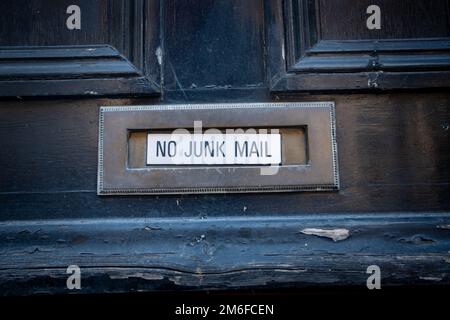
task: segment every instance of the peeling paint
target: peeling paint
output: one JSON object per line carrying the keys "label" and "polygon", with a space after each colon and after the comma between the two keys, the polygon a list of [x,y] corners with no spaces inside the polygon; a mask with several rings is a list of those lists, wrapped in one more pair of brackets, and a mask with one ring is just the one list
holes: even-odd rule
{"label": "peeling paint", "polygon": [[127,274],[111,273],[109,274],[109,278],[113,280],[123,279],[136,278],[140,278],[146,280],[163,280],[164,276],[158,274],[150,273],[138,272],[134,272],[136,273],[125,273]]}
{"label": "peeling paint", "polygon": [[155,52],[155,54],[157,58],[158,64],[161,65],[162,65],[162,50],[160,46],[158,46]]}
{"label": "peeling paint", "polygon": [[149,226],[145,226],[143,229],[146,231],[155,231],[162,230],[162,228],[160,227]]}
{"label": "peeling paint", "polygon": [[398,241],[402,243],[415,244],[430,244],[435,242],[435,240],[424,236],[422,235],[415,235],[409,238],[402,238]]}
{"label": "peeling paint", "polygon": [[329,238],[333,240],[335,242],[341,241],[347,239],[350,235],[350,233],[348,229],[339,228],[337,229],[327,229],[311,228],[307,228],[300,231],[300,232],[307,235],[312,235],[316,236]]}
{"label": "peeling paint", "polygon": [[183,211],[184,211],[183,207],[181,205],[181,200],[177,199],[176,200],[176,204],[178,208],[179,208]]}
{"label": "peeling paint", "polygon": [[196,237],[194,240],[189,243],[190,246],[194,246],[201,243],[201,242],[205,240],[206,236],[202,234],[200,237]]}
{"label": "peeling paint", "polygon": [[37,252],[40,252],[40,249],[37,247],[36,247],[27,253],[32,254],[33,254]]}
{"label": "peeling paint", "polygon": [[383,74],[382,70],[377,72],[373,72],[368,74],[368,88],[375,89],[379,88],[379,81],[380,81]]}
{"label": "peeling paint", "polygon": [[436,282],[442,281],[442,278],[440,277],[419,277],[419,279],[427,281],[431,281]]}

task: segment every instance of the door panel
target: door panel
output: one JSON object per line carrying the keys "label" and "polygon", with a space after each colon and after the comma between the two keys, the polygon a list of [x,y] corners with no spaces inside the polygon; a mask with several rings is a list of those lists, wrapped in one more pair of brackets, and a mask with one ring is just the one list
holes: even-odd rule
{"label": "door panel", "polygon": [[[41,0],[25,1],[20,0],[12,2],[1,2],[0,11],[7,13],[0,21],[0,96],[53,96],[152,95],[159,94],[160,64],[155,53],[160,44],[159,37],[159,1],[151,0],[139,0],[125,1],[121,0],[79,1],[75,2],[78,9],[72,9],[72,1],[51,1]],[[80,28],[69,27],[76,17]]]}
{"label": "door panel", "polygon": [[400,3],[396,1],[378,1],[380,29],[369,29],[367,22],[370,18],[368,1],[359,1],[355,4],[345,1],[288,0],[281,2],[268,2],[266,8],[270,64],[269,69],[272,92],[315,91],[336,91],[363,90],[368,91],[404,89],[442,88],[450,85],[450,65],[449,10],[448,1],[409,1]]}
{"label": "door panel", "polygon": [[[449,246],[450,206],[450,101],[448,1],[375,1],[229,0],[63,1],[1,1],[0,10],[11,13],[0,21],[0,210],[0,295],[47,293],[68,293],[66,267],[77,263],[83,273],[81,293],[256,288],[293,288],[317,286],[366,287],[368,265],[381,266],[383,288],[391,285],[450,284]],[[136,125],[126,125],[124,115],[115,118],[122,143],[108,155],[132,155],[120,163],[133,170],[149,169],[144,155],[149,122],[162,131],[174,129],[171,124],[205,119],[193,104],[234,106],[233,110],[245,108],[245,112],[207,113],[219,124],[234,118],[237,124],[260,123],[262,112],[255,104],[271,104],[275,115],[263,120],[263,128],[270,127],[282,113],[276,108],[278,103],[334,102],[334,110],[339,189],[304,192],[261,193],[253,189],[243,193],[206,194],[200,189],[198,194],[146,195],[97,195],[102,106],[120,110],[142,109],[160,111],[163,116],[135,117]],[[66,5],[78,3],[82,10],[81,32],[64,30]],[[302,161],[289,164],[306,165],[310,158],[309,148],[323,148],[322,144],[311,145],[307,124],[298,135]],[[368,4],[378,4],[381,9],[381,30],[365,29]],[[215,173],[211,182],[200,170],[195,177],[205,183],[223,183],[226,171],[207,168]],[[232,184],[250,176],[240,175]],[[163,174],[155,179],[168,183]]]}
{"label": "door panel", "polygon": [[[403,1],[389,0],[360,0],[356,1],[348,0],[320,0],[318,4],[319,8],[321,39],[328,40],[399,39],[431,38],[450,37],[450,31],[449,0],[431,0],[427,1],[407,0]],[[366,27],[366,21],[369,16],[366,12],[368,7],[372,5],[376,5],[380,7],[381,13],[381,28],[371,30]]]}

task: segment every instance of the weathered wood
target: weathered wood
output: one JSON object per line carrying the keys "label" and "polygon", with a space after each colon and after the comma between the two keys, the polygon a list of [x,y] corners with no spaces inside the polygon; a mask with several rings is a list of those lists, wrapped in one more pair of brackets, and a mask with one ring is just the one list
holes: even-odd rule
{"label": "weathered wood", "polygon": [[184,90],[195,88],[199,89],[218,88],[251,88],[264,86],[264,44],[263,15],[263,1],[259,0],[246,1],[236,0],[221,1],[206,0],[202,1],[165,1],[163,21],[165,25],[165,57],[164,61],[165,75],[165,90],[177,89]]}
{"label": "weathered wood", "polygon": [[119,76],[112,79],[107,78],[93,79],[86,79],[82,78],[76,79],[69,79],[51,80],[47,79],[35,80],[13,80],[1,81],[0,94],[4,97],[18,100],[26,98],[46,98],[63,97],[67,98],[92,97],[137,97],[158,95],[158,91],[155,91],[155,86],[146,78],[142,76],[134,77],[127,77]]}
{"label": "weathered wood", "polygon": [[[358,91],[369,93],[384,91],[402,90],[421,89],[442,89],[447,88],[450,84],[450,71],[430,72],[392,73],[380,71],[374,71],[372,72],[346,73],[317,73],[295,74],[284,74],[277,79],[273,79],[271,90],[274,94],[293,93],[291,92],[307,93],[312,86],[316,92],[327,93],[337,90],[347,93]],[[321,64],[322,68],[326,66]]]}
{"label": "weathered wood", "polygon": [[[125,280],[137,282],[141,290],[198,289],[221,289],[263,287],[287,287],[324,285],[365,287],[368,276],[366,272],[368,265],[378,265],[381,269],[383,286],[412,283],[449,284],[450,258],[448,251],[450,214],[395,213],[379,214],[328,215],[310,215],[301,217],[231,218],[195,219],[107,219],[6,222],[0,223],[0,236],[3,240],[0,258],[0,291],[2,295],[19,294],[31,294],[41,292],[66,293],[67,266],[75,264],[82,269],[82,293],[117,292],[129,290]],[[350,234],[349,238],[335,242],[330,239],[300,233],[303,228],[346,228]]]}
{"label": "weathered wood", "polygon": [[[319,212],[450,210],[450,172],[447,165],[450,158],[449,130],[450,114],[448,94],[426,93],[417,94],[398,93],[378,95],[305,96],[273,97],[290,101],[336,101],[337,139],[341,181],[341,191],[336,194],[248,194],[229,196],[219,196],[119,197],[111,199],[99,199],[96,194],[98,127],[98,105],[153,104],[154,100],[42,101],[3,102],[0,109],[0,135],[9,139],[1,139],[0,176],[0,219],[30,219],[34,217],[55,218],[68,217],[75,218],[101,216],[122,216],[125,210],[128,217],[169,217],[206,215],[210,216],[241,215],[249,216],[279,214],[283,215]],[[220,99],[221,91],[215,90],[196,95],[190,92],[190,98],[200,102],[213,96],[216,101],[227,101],[230,96],[229,90],[222,90],[224,97]],[[234,91],[234,99],[263,98],[256,93],[247,90],[238,95]],[[178,102],[183,93],[175,93],[173,98]],[[165,96],[170,99],[172,92]]]}
{"label": "weathered wood", "polygon": [[[90,78],[73,72],[65,80],[48,75],[35,80],[5,72],[0,91],[10,100],[0,100],[0,294],[66,293],[66,268],[70,263],[82,266],[82,293],[148,291],[179,289],[213,289],[354,286],[365,289],[367,265],[378,264],[382,269],[382,286],[449,285],[450,161],[450,109],[448,53],[448,35],[442,26],[449,13],[444,10],[436,20],[421,21],[426,30],[403,29],[401,18],[389,26],[408,36],[409,40],[368,41],[353,28],[348,34],[336,32],[345,25],[346,12],[339,14],[336,27],[326,25],[327,39],[320,42],[313,31],[319,21],[311,17],[303,30],[311,32],[299,36],[307,44],[318,43],[306,53],[312,67],[302,73],[293,70],[302,48],[292,44],[296,37],[293,26],[286,26],[286,12],[279,1],[162,1],[156,0],[112,1],[109,10],[97,9],[107,2],[80,1],[95,9],[85,15],[86,23],[98,22],[99,26],[69,35],[64,29],[64,14],[53,20],[65,2],[54,6],[49,12],[37,14],[39,1],[1,2],[2,12],[13,10],[0,21],[0,42],[2,46],[58,46],[50,51],[18,48],[0,52],[0,60],[33,61],[60,61],[59,70],[47,69],[51,74],[62,70],[64,63],[119,60],[121,71],[124,62],[117,52],[133,64],[138,71],[129,73]],[[99,106],[191,103],[268,102],[272,101],[335,101],[341,189],[336,193],[307,193],[165,196],[115,196],[103,198],[96,196]],[[118,100],[117,95],[142,94],[161,83],[161,97]],[[112,55],[108,47],[86,51],[98,44],[108,44],[117,49]],[[13,20],[23,9],[37,18],[34,22],[26,16]],[[407,6],[407,13],[413,3],[390,1],[397,8]],[[343,56],[356,71],[351,71],[337,60]],[[81,46],[75,51],[62,49],[60,45]],[[88,99],[93,95],[106,95],[105,99]],[[318,1],[303,1],[307,8]],[[92,73],[83,62],[81,70]],[[77,99],[54,99],[64,95]],[[422,41],[419,37],[440,36]],[[313,234],[332,236],[328,240]]]}
{"label": "weathered wood", "polygon": [[[118,0],[82,1],[78,4],[82,9],[82,30],[67,30],[65,20],[66,4],[63,2],[56,4],[43,1],[18,1],[0,5],[0,10],[8,13],[0,24],[0,97],[85,96],[145,96],[158,95],[160,91],[160,71],[158,60],[154,53],[160,42],[160,25],[158,16],[149,15],[150,21],[144,17],[146,10],[159,11],[159,1],[153,0],[144,1],[140,0],[124,1]],[[147,54],[144,58],[144,50]]]}
{"label": "weathered wood", "polygon": [[[407,1],[401,2],[393,0],[379,0],[375,3],[370,0],[358,0],[357,2],[350,0],[337,0],[331,1],[323,0],[319,0],[320,11],[321,31],[323,39],[341,40],[348,39],[373,39],[377,40],[382,39],[434,38],[441,37],[450,37],[450,31],[449,27],[450,23],[448,0]],[[369,30],[366,26],[366,21],[369,16],[365,10],[372,4],[378,5],[381,10],[381,29],[377,30]],[[424,19],[425,14],[428,18]]]}
{"label": "weathered wood", "polygon": [[[450,14],[447,0],[429,1],[425,4],[416,2],[405,4],[392,1],[382,1],[383,13],[383,30],[369,31],[365,22],[365,9],[370,5],[369,1],[359,2],[355,5],[346,0],[330,2],[324,1],[290,0],[283,2],[271,2],[265,6],[268,53],[269,57],[269,74],[270,88],[272,92],[316,91],[374,90],[385,89],[445,88],[450,86],[450,58],[448,24]],[[419,10],[427,10],[427,14],[436,15],[437,19],[424,20],[413,15]],[[418,20],[417,23],[407,23],[411,20]],[[343,32],[341,28],[348,28],[347,32]],[[346,18],[339,19],[338,15]]]}

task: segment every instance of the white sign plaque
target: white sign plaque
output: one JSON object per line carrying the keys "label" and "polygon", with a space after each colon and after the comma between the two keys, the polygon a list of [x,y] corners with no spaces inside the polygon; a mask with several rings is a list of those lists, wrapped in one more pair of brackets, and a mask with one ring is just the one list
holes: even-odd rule
{"label": "white sign plaque", "polygon": [[281,135],[269,133],[263,134],[238,134],[234,133],[212,134],[203,134],[199,133],[187,134],[165,134],[149,133],[147,139],[147,165],[277,165],[281,163]]}

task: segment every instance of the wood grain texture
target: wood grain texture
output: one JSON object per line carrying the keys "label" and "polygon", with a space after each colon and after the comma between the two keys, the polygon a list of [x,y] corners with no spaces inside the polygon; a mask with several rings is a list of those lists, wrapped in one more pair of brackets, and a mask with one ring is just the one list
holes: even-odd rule
{"label": "wood grain texture", "polygon": [[[435,38],[436,37],[450,37],[449,0],[430,0],[426,1],[408,0],[403,1],[391,0],[378,0],[375,2],[371,0],[360,0],[356,1],[348,0],[319,0],[320,14],[320,27],[322,39],[340,40],[381,39]],[[369,30],[366,26],[366,21],[370,15],[366,13],[367,8],[374,4],[378,5],[381,10],[381,30]]]}
{"label": "wood grain texture", "polygon": [[[2,102],[0,109],[0,135],[9,139],[1,139],[0,178],[1,219],[32,219],[38,217],[53,218],[120,217],[126,212],[127,217],[163,217],[244,215],[249,216],[279,214],[283,215],[319,212],[450,210],[450,172],[447,165],[450,157],[449,130],[450,114],[448,94],[430,93],[414,94],[399,93],[378,95],[306,96],[287,96],[274,98],[295,101],[336,101],[337,139],[341,181],[341,191],[337,194],[305,194],[301,193],[264,195],[259,194],[199,196],[137,197],[115,197],[108,199],[98,198],[96,192],[98,105],[136,104],[153,104],[153,100],[43,101]],[[191,93],[190,100],[197,99],[198,103],[213,93],[218,103],[220,96],[218,91],[198,97]],[[244,101],[249,93],[247,89],[240,98]],[[174,102],[181,102],[178,95],[174,95]],[[229,95],[225,94],[222,99],[227,100]]]}
{"label": "wood grain texture", "polygon": [[[5,46],[37,46],[60,45],[84,45],[103,44],[108,43],[110,29],[120,26],[119,20],[112,13],[115,11],[109,11],[106,4],[111,3],[115,0],[103,0],[97,1],[81,0],[74,3],[68,0],[56,1],[28,0],[16,0],[18,1],[8,2],[3,1],[0,5],[0,9],[4,14],[0,22],[0,45]],[[76,4],[81,8],[82,20],[81,30],[71,31],[66,26],[66,19],[70,16],[66,13],[66,9],[72,4]],[[117,42],[111,43],[113,45],[119,47],[120,42],[120,38],[116,38]],[[115,1],[117,5],[120,1]]]}
{"label": "wood grain texture", "polygon": [[[187,219],[182,221],[166,219],[124,219],[77,221],[69,220],[0,223],[0,237],[6,240],[1,248],[0,263],[0,295],[44,293],[66,293],[66,267],[75,264],[81,268],[82,278],[82,293],[98,293],[127,291],[138,286],[141,291],[185,289],[221,289],[273,287],[350,286],[365,288],[367,277],[367,267],[374,264],[380,266],[383,287],[401,284],[450,284],[450,267],[448,250],[450,230],[438,226],[450,223],[450,216],[446,214],[359,214],[335,216],[320,216],[314,215],[292,218],[280,216],[261,218]],[[351,237],[336,243],[330,239],[299,233],[302,228],[347,228]]]}
{"label": "wood grain texture", "polygon": [[264,44],[264,32],[261,27],[263,23],[263,1],[259,0],[245,1],[234,0],[230,1],[217,1],[207,0],[203,1],[165,1],[164,15],[165,35],[165,90],[184,89],[232,88],[249,88],[263,86],[264,68],[264,53],[261,49]]}
{"label": "wood grain texture", "polygon": [[[365,22],[365,11],[369,3],[365,1],[354,4],[347,1],[325,1],[292,0],[283,2],[266,2],[265,10],[269,64],[269,84],[272,92],[351,91],[361,90],[370,91],[382,90],[448,87],[450,83],[449,73],[450,65],[449,37],[447,33],[439,30],[448,30],[449,16],[449,0],[440,0],[424,2],[418,1],[397,2],[388,0],[382,1],[383,13],[383,30],[368,31]],[[422,19],[418,11],[426,12],[427,15],[438,16],[435,20]],[[414,20],[421,20],[414,24]]]}
{"label": "wood grain texture", "polygon": [[158,59],[154,53],[160,44],[159,0],[135,0],[129,1],[115,0],[81,1],[76,4],[81,8],[81,30],[68,30],[66,26],[66,8],[73,3],[65,1],[19,1],[0,4],[0,10],[9,14],[0,24],[0,97],[29,96],[41,97],[46,96],[145,96],[158,95],[160,91],[160,69]]}
{"label": "wood grain texture", "polygon": [[159,93],[158,86],[151,81],[128,60],[121,55],[117,50],[110,46],[74,46],[40,47],[0,47],[0,96],[6,97],[27,96],[65,96],[86,95],[90,96],[115,95],[154,95]]}
{"label": "wood grain texture", "polygon": [[[365,286],[367,265],[378,264],[382,269],[383,285],[449,285],[450,167],[450,96],[447,89],[450,84],[447,39],[414,40],[414,36],[445,36],[441,18],[422,21],[428,30],[398,29],[409,41],[380,41],[385,55],[394,56],[389,73],[376,64],[364,72],[302,72],[289,72],[299,48],[291,44],[294,34],[286,38],[285,18],[280,1],[142,1],[113,1],[109,11],[96,10],[97,2],[86,22],[101,20],[100,33],[80,34],[80,39],[65,38],[62,29],[50,35],[42,31],[64,21],[52,18],[66,1],[38,14],[38,1],[1,2],[2,11],[14,7],[17,14],[21,6],[36,19],[22,24],[7,15],[0,23],[14,26],[15,32],[7,33],[0,27],[0,43],[47,45],[59,44],[92,45],[96,42],[111,44],[149,78],[135,80],[132,86],[146,91],[145,83],[161,83],[161,98],[119,99],[115,94],[129,90],[126,77],[104,78],[100,90],[96,79],[41,79],[2,83],[0,89],[9,94],[16,91],[18,98],[0,99],[0,294],[65,293],[66,269],[70,263],[82,266],[84,293],[186,289],[223,289],[272,287]],[[154,105],[161,104],[270,102],[274,101],[335,101],[341,188],[338,193],[300,193],[146,196],[116,196],[104,198],[96,196],[99,107],[111,105]],[[348,55],[370,55],[369,63],[378,60],[380,45],[368,40],[355,41],[327,40],[310,49],[310,56],[333,57],[342,49]],[[351,237],[338,241],[300,233],[306,229],[345,229]],[[124,5],[131,17],[138,10],[130,4],[143,3],[145,14],[124,24],[121,18],[112,18],[111,13]],[[31,59],[28,50],[1,52],[0,59]],[[105,52],[74,53],[69,59],[105,59]],[[410,69],[402,72],[396,67],[412,52],[418,59],[409,61]],[[105,17],[118,25],[110,35],[104,36]],[[66,51],[52,50],[54,60],[65,59]],[[49,58],[49,52],[39,51],[36,60]],[[392,2],[395,7],[412,6],[411,2]],[[134,35],[150,29],[156,32],[144,37]],[[96,93],[107,95],[104,99],[88,97]],[[55,97],[66,94],[79,96],[65,99]],[[36,82],[39,88],[38,94],[49,99],[36,98]],[[312,18],[307,25],[312,30],[316,22]],[[313,35],[306,42],[315,43],[318,38]],[[341,38],[356,36],[351,30]],[[39,30],[39,35],[29,34],[28,30]],[[343,66],[329,59],[337,69]]]}

